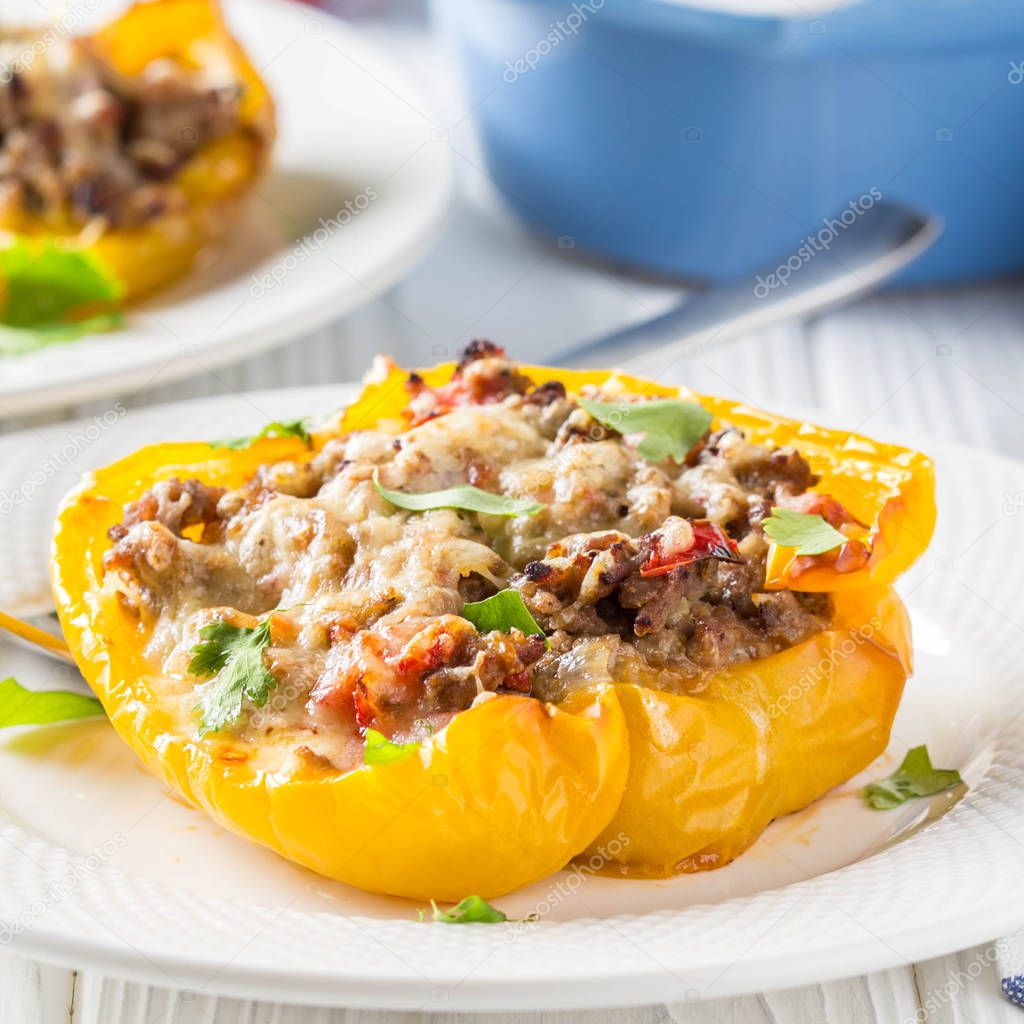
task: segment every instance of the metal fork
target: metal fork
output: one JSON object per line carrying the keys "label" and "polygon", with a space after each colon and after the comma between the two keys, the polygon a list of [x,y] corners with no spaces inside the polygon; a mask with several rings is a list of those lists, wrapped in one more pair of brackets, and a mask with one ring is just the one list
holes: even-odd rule
{"label": "metal fork", "polygon": [[[941,234],[943,226],[940,218],[882,199],[846,227],[841,220],[827,251],[810,252],[804,261],[797,253],[781,254],[777,262],[741,280],[719,284],[690,298],[665,314],[559,353],[557,362],[572,367],[617,365],[661,347],[682,348],[695,343],[704,348],[788,319],[807,316],[837,306],[876,287],[923,253]],[[779,273],[796,254],[800,265],[783,277]]]}
{"label": "metal fork", "polygon": [[60,662],[74,664],[74,661],[66,644],[61,635],[56,615],[52,613],[29,620],[23,620],[0,610],[0,631],[7,633],[15,643]]}

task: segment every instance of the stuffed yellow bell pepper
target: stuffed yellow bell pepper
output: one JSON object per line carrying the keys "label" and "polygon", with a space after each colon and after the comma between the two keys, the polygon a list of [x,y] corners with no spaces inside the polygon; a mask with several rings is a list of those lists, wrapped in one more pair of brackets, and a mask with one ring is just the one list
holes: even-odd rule
{"label": "stuffed yellow bell pepper", "polygon": [[[435,899],[498,895],[544,877],[581,854],[625,875],[660,876],[723,865],[747,847],[773,818],[803,807],[868,764],[884,748],[910,665],[910,626],[889,582],[927,545],[934,515],[930,463],[923,456],[615,374],[517,366],[492,344],[475,344],[460,363],[411,374],[385,363],[337,421],[311,434],[301,422],[270,424],[257,439],[153,446],[93,474],[60,511],[54,540],[53,583],[64,636],[118,731],[156,775],[227,827],[327,876],[373,891]],[[794,549],[789,562],[768,535],[775,520]]]}
{"label": "stuffed yellow bell pepper", "polygon": [[586,860],[609,848],[616,835],[630,838],[605,867],[612,873],[656,878],[724,866],[750,845],[772,820],[807,806],[825,792],[856,774],[887,747],[890,730],[912,662],[909,623],[902,604],[890,588],[870,588],[859,591],[845,590],[836,598],[833,628],[777,654],[715,674],[697,694],[663,693],[650,686],[621,685],[616,688],[626,715],[630,737],[630,771],[624,798],[610,824],[586,855]]}
{"label": "stuffed yellow bell pepper", "polygon": [[300,441],[260,440],[244,451],[214,450],[207,444],[154,445],[97,473],[68,500],[59,516],[54,541],[53,578],[64,634],[82,672],[102,702],[116,730],[155,775],[222,824],[317,872],[366,889],[425,899],[457,899],[471,891],[490,895],[511,891],[554,872],[592,840],[618,807],[626,777],[627,741],[624,717],[613,690],[600,687],[565,711],[519,695],[498,695],[463,712],[407,757],[339,772],[324,760],[304,753],[285,768],[253,751],[253,744],[227,734],[197,736],[191,694],[182,702],[178,685],[163,677],[147,655],[148,631],[126,604],[122,592],[104,586],[103,554],[111,548],[108,533],[129,506],[158,481],[184,476],[214,487],[241,486],[260,466],[290,458],[308,461],[311,454]]}
{"label": "stuffed yellow bell pepper", "polygon": [[5,175],[0,201],[0,230],[10,240],[86,253],[118,283],[123,298],[134,300],[183,274],[206,246],[230,229],[238,205],[267,163],[274,135],[274,107],[265,85],[227,28],[215,0],[145,0],[91,36],[56,41],[43,53],[28,45],[10,67],[17,89],[10,87],[12,127],[4,134]]}

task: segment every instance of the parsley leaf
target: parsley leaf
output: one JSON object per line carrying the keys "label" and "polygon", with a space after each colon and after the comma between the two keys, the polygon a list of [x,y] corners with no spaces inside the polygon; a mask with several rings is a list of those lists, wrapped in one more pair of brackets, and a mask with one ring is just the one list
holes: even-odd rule
{"label": "parsley leaf", "polygon": [[309,430],[309,417],[302,417],[291,420],[283,421],[274,421],[266,425],[255,435],[218,439],[209,442],[210,446],[216,448],[224,448],[232,450],[243,450],[252,446],[256,441],[267,438],[299,437],[307,447],[313,442]]}
{"label": "parsley leaf", "polygon": [[670,457],[681,462],[710,428],[713,416],[698,403],[671,399],[662,399],[639,402],[602,402],[580,397],[579,403],[592,417],[604,426],[621,434],[644,434],[637,449],[642,456],[654,462],[660,462]]}
{"label": "parsley leaf", "polygon": [[518,590],[508,588],[484,600],[465,604],[461,613],[462,617],[474,624],[480,633],[495,631],[507,633],[513,628],[517,628],[527,635],[544,635],[543,629],[538,625],[525,605]]}
{"label": "parsley leaf", "polygon": [[13,677],[0,681],[0,728],[22,725],[39,725],[103,715],[105,710],[96,698],[69,691],[34,691],[23,688]]}
{"label": "parsley leaf", "polygon": [[500,516],[532,515],[542,510],[545,505],[526,499],[514,498],[488,492],[468,484],[462,484],[438,491],[410,494],[384,488],[379,482],[376,470],[372,481],[379,495],[391,504],[399,508],[415,512],[446,508],[458,509]]}
{"label": "parsley leaf", "polygon": [[394,743],[376,729],[367,728],[365,734],[364,757],[364,765],[374,765],[391,763],[405,758],[420,746],[419,742]]}
{"label": "parsley leaf", "polygon": [[867,785],[863,791],[864,798],[873,809],[886,810],[894,808],[911,798],[931,796],[962,784],[963,780],[958,771],[951,769],[935,769],[932,765],[926,746],[922,745],[911,749],[906,755],[898,770],[884,780]]}
{"label": "parsley leaf", "polygon": [[204,688],[198,709],[202,714],[199,735],[217,731],[236,721],[241,715],[243,699],[247,699],[257,707],[264,707],[277,681],[265,666],[263,652],[270,642],[270,617],[255,627],[239,627],[220,620],[211,622],[199,629],[201,641],[193,646],[188,671],[196,676],[216,676]]}
{"label": "parsley leaf", "polygon": [[108,331],[121,325],[123,318],[119,311],[109,311],[82,318],[80,314],[95,306],[115,302],[122,297],[122,287],[94,256],[85,251],[59,248],[50,243],[40,247],[18,239],[14,244],[0,251],[0,277],[3,283],[4,298],[0,319],[0,355],[19,354],[52,344],[68,341],[87,334]]}
{"label": "parsley leaf", "polygon": [[451,924],[500,923],[507,921],[507,914],[494,907],[481,897],[477,895],[471,895],[466,897],[447,911],[441,911],[432,899],[431,904],[433,911],[433,920],[440,923]]}
{"label": "parsley leaf", "polygon": [[848,542],[849,538],[826,521],[821,515],[814,513],[802,513],[790,509],[775,507],[763,523],[764,533],[774,542],[784,547],[795,548],[798,555],[817,555],[831,550]]}

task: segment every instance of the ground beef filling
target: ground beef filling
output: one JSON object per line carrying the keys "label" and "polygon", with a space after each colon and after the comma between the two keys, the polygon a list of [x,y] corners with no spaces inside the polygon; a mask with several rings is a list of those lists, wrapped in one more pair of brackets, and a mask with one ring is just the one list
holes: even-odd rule
{"label": "ground beef filling", "polygon": [[170,179],[204,145],[228,134],[238,127],[241,87],[226,70],[218,73],[185,68],[169,60],[154,60],[132,79],[116,74],[77,40],[58,41],[44,54],[33,51],[31,36],[9,35],[0,40],[6,74],[0,82],[0,203],[55,223],[68,216],[75,227],[97,222],[114,227],[139,226],[162,214],[184,208],[186,198]]}
{"label": "ground beef filling", "polygon": [[512,582],[539,624],[553,636],[551,652],[536,665],[534,693],[552,701],[564,698],[567,687],[560,659],[584,637],[611,638],[608,673],[618,678],[641,667],[659,671],[658,689],[686,689],[688,683],[707,673],[743,661],[753,660],[789,647],[828,627],[831,609],[827,594],[762,593],[763,568],[754,562],[710,557],[645,576],[644,568],[661,536],[678,528],[670,519],[662,531],[636,539],[612,532],[577,536],[553,545],[545,559],[529,563]]}
{"label": "ground beef filling", "polygon": [[[298,730],[315,757],[333,758],[329,735],[375,728],[394,738],[423,736],[487,692],[517,693],[558,702],[577,686],[614,678],[681,692],[698,689],[711,672],[785,649],[830,626],[829,596],[763,590],[766,541],[759,524],[776,503],[792,503],[816,481],[799,452],[752,445],[736,429],[724,428],[706,436],[683,462],[648,463],[628,440],[601,428],[554,382],[535,385],[493,345],[478,342],[467,353],[450,384],[435,389],[413,374],[406,430],[358,431],[332,440],[310,460],[263,466],[244,487],[231,492],[176,478],[159,484],[127,508],[106,557],[106,585],[150,629],[150,654],[169,672],[185,673],[198,630],[213,618],[251,622],[274,610],[274,643],[265,660],[286,700],[275,717],[261,713],[258,727]],[[414,494],[466,483],[514,497],[531,497],[544,507],[535,515],[509,518],[445,509],[410,514],[390,504],[376,491],[375,478],[385,487]],[[465,604],[512,588],[548,638],[513,631],[481,633],[460,614]]]}

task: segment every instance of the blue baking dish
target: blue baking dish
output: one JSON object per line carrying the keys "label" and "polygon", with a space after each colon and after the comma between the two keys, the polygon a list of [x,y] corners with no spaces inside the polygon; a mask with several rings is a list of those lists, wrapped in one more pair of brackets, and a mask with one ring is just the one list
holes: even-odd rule
{"label": "blue baking dish", "polygon": [[1011,273],[1024,267],[1024,11],[1019,0],[851,0],[834,12],[794,17],[725,13],[673,0],[435,0],[436,17],[456,42],[491,178],[522,218],[569,244],[662,273],[708,279],[735,279],[798,250],[807,237],[828,237],[824,220],[858,215],[875,194],[937,213],[945,220],[945,235],[900,278],[905,282],[951,281]]}

